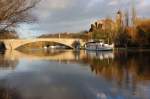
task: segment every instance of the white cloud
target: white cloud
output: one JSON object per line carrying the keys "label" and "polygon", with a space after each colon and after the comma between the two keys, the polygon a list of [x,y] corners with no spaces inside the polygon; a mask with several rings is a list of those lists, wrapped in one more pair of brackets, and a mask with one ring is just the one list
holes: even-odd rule
{"label": "white cloud", "polygon": [[150,1],[146,0],[140,0],[138,4],[138,7],[142,8],[145,7],[150,6]]}
{"label": "white cloud", "polygon": [[87,8],[89,8],[93,6],[98,3],[105,1],[103,0],[90,0],[87,5]]}
{"label": "white cloud", "polygon": [[33,13],[37,15],[40,19],[45,18],[49,16],[50,16],[51,11],[53,10],[57,10],[61,9],[59,10],[66,8],[69,4],[70,6],[71,0],[42,0],[37,6],[34,10]]}
{"label": "white cloud", "polygon": [[40,4],[38,5],[42,8],[47,9],[59,9],[67,7],[71,0],[42,0]]}
{"label": "white cloud", "polygon": [[111,6],[113,5],[117,5],[119,1],[117,0],[112,0],[107,4]]}

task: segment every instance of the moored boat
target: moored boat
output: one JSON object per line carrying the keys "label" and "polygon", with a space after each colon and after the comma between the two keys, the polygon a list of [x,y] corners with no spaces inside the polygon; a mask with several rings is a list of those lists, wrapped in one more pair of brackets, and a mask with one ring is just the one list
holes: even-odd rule
{"label": "moored boat", "polygon": [[86,51],[87,50],[96,51],[110,51],[114,49],[114,44],[109,45],[111,44],[107,44],[102,41],[99,41],[95,42],[97,41],[93,41],[91,42],[87,42],[85,46]]}

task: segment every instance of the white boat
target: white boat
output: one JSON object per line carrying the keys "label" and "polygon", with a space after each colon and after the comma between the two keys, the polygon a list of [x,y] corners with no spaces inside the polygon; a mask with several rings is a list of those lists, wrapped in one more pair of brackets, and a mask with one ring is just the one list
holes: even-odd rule
{"label": "white boat", "polygon": [[110,51],[114,49],[114,44],[109,45],[111,44],[106,44],[102,41],[96,42],[92,41],[94,42],[87,42],[85,48],[86,50],[95,51]]}

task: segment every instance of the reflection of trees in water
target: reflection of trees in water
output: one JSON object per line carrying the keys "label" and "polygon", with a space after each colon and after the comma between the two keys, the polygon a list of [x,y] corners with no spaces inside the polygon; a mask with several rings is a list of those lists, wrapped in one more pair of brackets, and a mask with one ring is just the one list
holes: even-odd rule
{"label": "reflection of trees in water", "polygon": [[148,80],[150,80],[150,52],[128,52],[118,51],[120,52],[115,52],[115,56],[114,59],[105,59],[101,60],[96,58],[92,58],[88,57],[83,60],[86,64],[86,62],[90,64],[92,72],[94,72],[98,75],[100,75],[104,77],[106,79],[113,82],[117,82],[117,85],[118,83],[120,87],[129,88],[133,90],[133,91],[136,90],[136,86],[139,81]]}
{"label": "reflection of trees in water", "polygon": [[[108,68],[111,68],[111,71],[107,73],[113,72],[119,73],[123,73],[123,71],[127,71],[133,73],[131,74],[135,74],[139,77],[140,77],[144,76],[142,77],[148,76],[150,75],[149,70],[150,72],[150,53],[146,52],[141,53],[131,52],[116,52],[115,54],[115,58],[113,59],[106,59],[100,60],[95,58],[91,59],[87,59],[89,60],[86,62],[90,62],[91,66],[91,68],[96,69],[94,70],[101,73],[101,71],[106,70],[106,71],[110,69]],[[113,74],[115,73],[111,73]],[[119,72],[120,71],[122,72]]]}
{"label": "reflection of trees in water", "polygon": [[136,52],[129,52],[127,53],[126,51],[125,55],[123,51],[120,55],[120,53],[116,53],[116,57],[114,61],[115,61],[116,65],[121,66],[121,70],[123,68],[127,70],[131,73],[135,75],[139,80],[142,79],[150,79],[150,65],[149,67],[150,63],[150,52],[138,52],[140,53]]}
{"label": "reflection of trees in water", "polygon": [[[103,72],[105,73],[106,72],[111,72],[107,70],[110,70],[108,69],[112,67],[111,66],[113,63],[113,59],[110,58],[106,59],[102,59],[104,60],[94,57],[95,58],[88,57],[86,57],[82,60],[86,63],[89,63],[91,67],[91,71],[97,74],[99,74]],[[112,78],[110,77],[109,77],[107,78]]]}
{"label": "reflection of trees in water", "polygon": [[18,60],[11,60],[5,59],[4,54],[6,53],[0,53],[0,68],[7,69],[7,68],[12,69],[13,69],[17,66],[18,62]]}
{"label": "reflection of trees in water", "polygon": [[20,94],[18,93],[16,89],[13,89],[3,86],[0,85],[0,99],[22,99]]}
{"label": "reflection of trees in water", "polygon": [[81,55],[80,51],[76,50],[75,50],[71,53],[74,55],[75,59],[75,60],[80,61],[80,53]]}

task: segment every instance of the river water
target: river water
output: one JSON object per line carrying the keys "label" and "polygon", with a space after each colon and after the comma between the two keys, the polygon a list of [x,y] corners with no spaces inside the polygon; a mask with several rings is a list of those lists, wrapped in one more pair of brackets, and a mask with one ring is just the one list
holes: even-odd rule
{"label": "river water", "polygon": [[40,50],[32,49],[34,50],[22,51],[23,52],[15,51],[10,51],[0,52],[0,99],[150,99],[150,51],[125,51],[103,52],[93,52],[83,51],[61,50]]}

